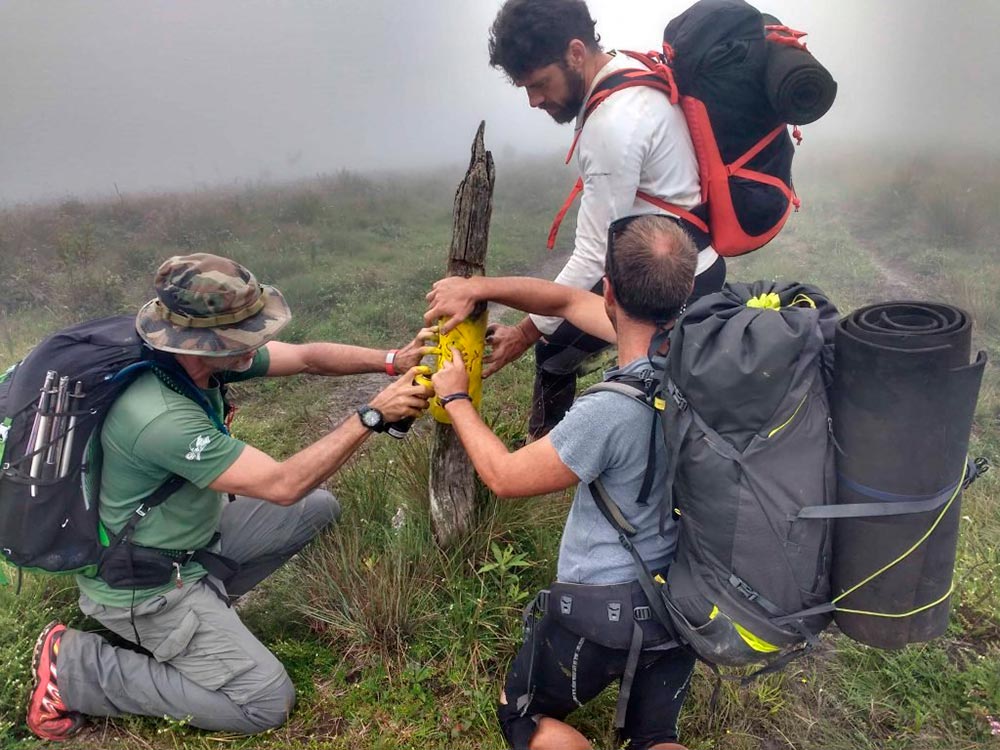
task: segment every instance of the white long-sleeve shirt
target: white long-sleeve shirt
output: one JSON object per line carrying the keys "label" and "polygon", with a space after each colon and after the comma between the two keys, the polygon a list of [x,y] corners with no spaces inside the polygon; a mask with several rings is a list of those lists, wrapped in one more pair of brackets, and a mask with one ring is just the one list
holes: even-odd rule
{"label": "white long-sleeve shirt", "polygon": [[[555,282],[589,290],[603,277],[608,227],[612,221],[625,216],[665,212],[636,196],[640,190],[686,209],[700,204],[701,196],[697,160],[681,106],[671,105],[666,95],[649,87],[638,86],[616,92],[598,106],[584,124],[582,109],[577,119],[578,138],[575,154],[584,189],[578,215],[573,253]],[[612,53],[612,58],[596,75],[585,101],[603,78],[620,69],[639,67],[639,63],[623,54]],[[561,318],[532,315],[531,319],[542,334],[552,333],[562,322]],[[719,256],[709,246],[699,253],[697,273],[707,269]]]}

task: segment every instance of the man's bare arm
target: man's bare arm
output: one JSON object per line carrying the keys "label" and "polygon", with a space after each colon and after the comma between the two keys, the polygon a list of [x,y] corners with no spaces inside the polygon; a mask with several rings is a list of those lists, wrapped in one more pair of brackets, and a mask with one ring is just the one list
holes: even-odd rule
{"label": "man's bare arm", "polygon": [[[330,342],[295,344],[273,341],[266,345],[270,360],[267,377],[287,376],[304,373],[324,375],[343,375],[385,371],[387,350],[382,350]],[[395,356],[395,368],[397,372],[402,372],[416,365],[424,355],[433,352],[433,348],[423,344],[434,333],[429,329],[422,329],[414,339],[399,349]]]}
{"label": "man's bare arm", "polygon": [[[445,406],[460,440],[482,481],[500,497],[518,497],[538,495],[567,488],[579,482],[575,474],[562,462],[548,436],[511,453],[482,420],[469,400],[460,399],[448,402]],[[442,397],[468,391],[468,377],[458,349],[452,349],[452,357],[432,378],[436,392]]]}
{"label": "man's bare arm", "polygon": [[576,485],[580,480],[560,459],[556,450],[547,436],[535,441],[512,453],[482,420],[476,410],[468,400],[458,400],[445,405],[452,423],[480,478],[498,497],[511,498],[539,495],[564,489]]}
{"label": "man's bare arm", "polygon": [[[371,433],[361,422],[357,416],[352,414],[334,430],[287,459],[279,462],[256,448],[246,446],[234,463],[225,470],[209,487],[217,491],[251,496],[282,505],[294,504],[339,469]],[[382,412],[385,422],[393,422],[407,416],[418,416],[426,407],[431,391],[423,386],[412,384],[417,371],[414,367],[371,400],[370,405]]]}
{"label": "man's bare arm", "polygon": [[429,324],[442,317],[450,318],[442,329],[447,332],[470,314],[477,301],[490,300],[530,313],[563,318],[585,332],[611,342],[616,341],[615,332],[606,314],[602,298],[592,292],[530,277],[450,277],[436,282],[428,296],[429,307],[424,320]]}

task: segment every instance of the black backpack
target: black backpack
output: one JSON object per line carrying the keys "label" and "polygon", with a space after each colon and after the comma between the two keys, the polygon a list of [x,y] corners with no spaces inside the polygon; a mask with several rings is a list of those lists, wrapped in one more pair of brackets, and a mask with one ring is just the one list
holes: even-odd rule
{"label": "black backpack", "polygon": [[638,576],[659,619],[709,664],[739,666],[768,660],[770,672],[801,652],[830,621],[830,610],[810,611],[830,601],[830,519],[796,519],[802,509],[832,505],[836,500],[833,441],[830,433],[827,388],[830,381],[836,309],[817,288],[796,284],[758,282],[752,285],[732,284],[693,303],[673,329],[663,384],[603,383],[593,389],[618,391],[658,409],[663,418],[653,420],[653,430],[664,430],[666,457],[651,455],[651,461],[667,461],[666,497],[650,497],[648,481],[636,502],[658,503],[662,519],[675,515],[679,528],[678,551],[665,582],[653,580],[628,538],[635,533],[598,480],[591,484],[591,495],[636,562]]}
{"label": "black backpack", "polygon": [[[98,507],[101,468],[100,425],[115,399],[142,373],[158,366],[215,420],[214,413],[201,392],[170,358],[147,347],[136,332],[134,316],[117,316],[81,323],[50,335],[0,377],[0,543],[0,553],[17,568],[49,573],[99,574],[112,586],[117,578],[121,588],[140,588],[158,584],[164,572],[169,576],[175,560],[160,554],[150,560],[154,573],[148,581],[139,569],[143,561],[134,557],[130,534],[147,510],[164,501],[185,482],[179,477],[170,478],[138,507],[125,528],[111,536],[100,523]],[[201,558],[202,551],[190,551],[190,556]]]}
{"label": "black backpack", "polygon": [[[816,121],[832,106],[838,87],[828,72],[807,52],[800,33],[763,14],[743,0],[700,0],[668,23],[663,35],[663,52],[623,52],[636,61],[637,68],[618,70],[599,82],[588,100],[583,113],[583,122],[611,95],[628,87],[643,86],[657,89],[682,107],[697,158],[702,191],[700,204],[689,210],[665,201],[664,197],[638,193],[638,198],[680,218],[700,249],[710,244],[722,256],[735,256],[760,248],[776,236],[800,202],[793,189],[791,171],[794,148],[787,126]],[[553,249],[559,224],[573,201],[583,189],[582,179],[576,184],[554,221],[547,246]],[[791,135],[801,141],[797,126]]]}

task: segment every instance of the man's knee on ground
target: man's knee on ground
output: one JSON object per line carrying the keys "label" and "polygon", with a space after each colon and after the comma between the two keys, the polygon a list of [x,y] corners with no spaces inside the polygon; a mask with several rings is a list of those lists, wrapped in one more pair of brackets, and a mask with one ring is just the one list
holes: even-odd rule
{"label": "man's knee on ground", "polygon": [[520,712],[515,705],[507,701],[505,692],[502,692],[497,707],[497,717],[502,733],[510,747],[516,750],[527,750],[537,727],[536,719],[531,716],[522,716]]}
{"label": "man's knee on ground", "polygon": [[241,706],[243,712],[252,729],[245,733],[254,734],[279,727],[286,722],[295,703],[295,688],[287,674],[283,674],[281,679],[277,680],[268,689]]}
{"label": "man's knee on ground", "polygon": [[305,505],[305,513],[309,521],[318,530],[338,521],[341,515],[341,507],[339,501],[328,491],[321,489],[311,491],[301,502]]}

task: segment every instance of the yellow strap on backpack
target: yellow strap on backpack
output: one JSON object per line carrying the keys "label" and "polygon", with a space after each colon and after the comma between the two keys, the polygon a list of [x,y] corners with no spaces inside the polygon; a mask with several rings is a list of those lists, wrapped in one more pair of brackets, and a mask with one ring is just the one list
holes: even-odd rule
{"label": "yellow strap on backpack", "polygon": [[[485,350],[485,339],[488,320],[488,310],[475,318],[467,318],[447,334],[440,335],[436,353],[434,371],[439,370],[444,363],[452,359],[451,347],[458,349],[464,363],[469,379],[468,392],[477,411],[480,409],[482,390],[482,363]],[[436,395],[430,401],[430,412],[436,421],[445,424],[451,424],[450,417]],[[440,319],[438,325],[443,325],[445,319]]]}

